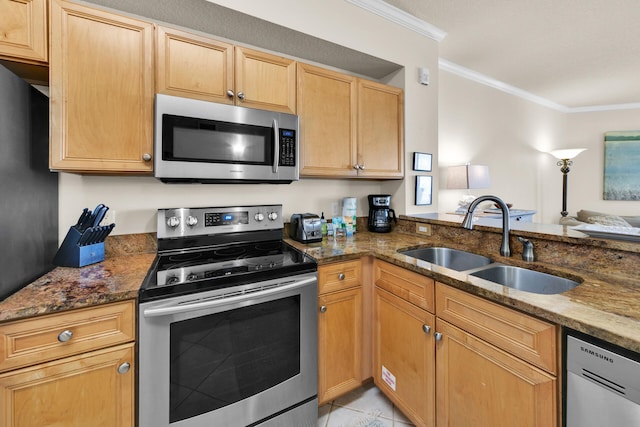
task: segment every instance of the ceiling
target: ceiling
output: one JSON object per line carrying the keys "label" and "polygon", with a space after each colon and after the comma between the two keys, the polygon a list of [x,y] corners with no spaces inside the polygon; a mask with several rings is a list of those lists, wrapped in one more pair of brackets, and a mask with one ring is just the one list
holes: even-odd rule
{"label": "ceiling", "polygon": [[446,32],[446,36],[440,43],[440,59],[479,75],[541,98],[569,111],[595,107],[606,109],[620,108],[625,103],[638,108],[640,101],[640,1],[634,0],[384,0],[389,4]]}

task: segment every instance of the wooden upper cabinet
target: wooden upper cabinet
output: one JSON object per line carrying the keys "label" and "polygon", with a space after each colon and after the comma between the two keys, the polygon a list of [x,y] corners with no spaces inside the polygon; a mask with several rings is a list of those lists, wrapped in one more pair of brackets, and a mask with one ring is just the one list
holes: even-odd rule
{"label": "wooden upper cabinet", "polygon": [[242,47],[235,47],[235,74],[236,104],[242,106],[296,114],[296,62],[290,59]]}
{"label": "wooden upper cabinet", "polygon": [[227,92],[233,89],[233,45],[173,29],[157,26],[157,52],[156,83],[158,92],[171,95],[193,98],[221,103],[233,104],[234,100]]}
{"label": "wooden upper cabinet", "polygon": [[357,145],[359,172],[359,176],[375,178],[402,178],[404,173],[403,163],[404,157],[404,140],[403,93],[401,89],[371,81],[359,79],[358,84],[358,130]]}
{"label": "wooden upper cabinet", "polygon": [[357,160],[355,140],[356,134],[357,104],[356,98],[357,90],[356,78],[340,73],[307,64],[298,63],[298,113],[300,117],[300,159],[301,165],[300,172],[301,176],[341,177],[353,177],[358,174],[354,166]]}
{"label": "wooden upper cabinet", "polygon": [[154,24],[59,0],[52,0],[50,11],[51,18],[50,81],[50,169],[75,172],[126,173],[148,173],[152,172],[154,75],[153,70]]}
{"label": "wooden upper cabinet", "polygon": [[295,61],[275,55],[236,46],[209,38],[178,30],[159,26],[157,30],[157,91],[161,93],[247,107],[290,113],[295,113],[296,89],[296,72]]}
{"label": "wooden upper cabinet", "polygon": [[46,0],[0,0],[0,58],[33,63],[46,63],[48,59],[47,52],[47,20]]}
{"label": "wooden upper cabinet", "polygon": [[404,142],[403,91],[394,87],[305,64],[298,64],[298,112],[301,122],[301,176],[320,177],[352,177],[386,179],[403,177]]}

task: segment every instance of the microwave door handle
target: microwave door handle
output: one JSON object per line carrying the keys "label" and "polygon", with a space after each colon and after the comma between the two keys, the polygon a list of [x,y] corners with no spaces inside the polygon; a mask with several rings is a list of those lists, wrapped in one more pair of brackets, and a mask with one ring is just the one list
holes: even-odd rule
{"label": "microwave door handle", "polygon": [[274,118],[272,127],[274,132],[274,150],[273,163],[272,170],[274,174],[278,172],[279,150],[280,146],[279,141],[279,130],[278,121]]}
{"label": "microwave door handle", "polygon": [[158,317],[217,307],[240,303],[244,301],[262,297],[269,296],[284,292],[301,288],[314,282],[318,279],[315,276],[264,290],[252,292],[244,294],[213,299],[206,299],[202,300],[194,299],[193,302],[181,303],[174,303],[155,308],[149,308],[142,311],[145,318]]}

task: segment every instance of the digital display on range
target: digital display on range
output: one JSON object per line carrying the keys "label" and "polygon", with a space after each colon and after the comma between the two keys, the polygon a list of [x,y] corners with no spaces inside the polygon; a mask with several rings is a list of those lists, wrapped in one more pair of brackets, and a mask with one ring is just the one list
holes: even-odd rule
{"label": "digital display on range", "polygon": [[282,134],[283,137],[293,137],[294,135],[294,134],[293,130],[282,130],[281,134]]}
{"label": "digital display on range", "polygon": [[232,225],[241,224],[248,224],[249,215],[247,211],[241,212],[226,212],[204,213],[205,227],[216,226]]}

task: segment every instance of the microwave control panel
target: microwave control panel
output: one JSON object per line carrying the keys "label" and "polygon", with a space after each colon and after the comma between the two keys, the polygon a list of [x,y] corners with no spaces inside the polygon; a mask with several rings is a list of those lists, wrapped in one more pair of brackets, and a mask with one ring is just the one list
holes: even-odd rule
{"label": "microwave control panel", "polygon": [[280,139],[279,146],[280,144],[279,155],[279,166],[296,166],[296,138],[295,131],[290,129],[280,129]]}

